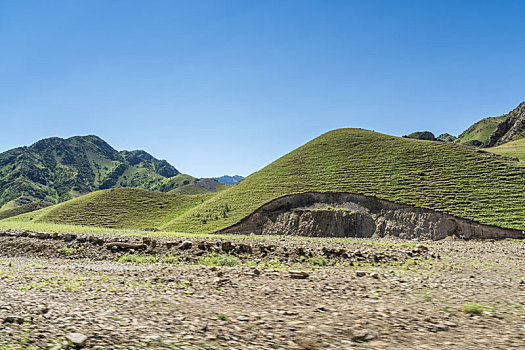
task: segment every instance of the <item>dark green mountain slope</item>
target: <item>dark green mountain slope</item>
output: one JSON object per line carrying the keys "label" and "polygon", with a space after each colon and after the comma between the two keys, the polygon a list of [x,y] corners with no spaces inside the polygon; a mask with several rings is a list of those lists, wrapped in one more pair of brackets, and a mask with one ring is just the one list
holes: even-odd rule
{"label": "dark green mountain slope", "polygon": [[118,187],[136,187],[145,189],[169,191],[179,186],[179,181],[173,180],[181,173],[165,160],[159,160],[144,151],[125,151],[119,152],[97,136],[77,136],[65,139],[55,137],[41,140],[28,147],[21,147],[0,153],[0,207],[10,208],[41,200],[52,203],[59,203],[96,190]]}

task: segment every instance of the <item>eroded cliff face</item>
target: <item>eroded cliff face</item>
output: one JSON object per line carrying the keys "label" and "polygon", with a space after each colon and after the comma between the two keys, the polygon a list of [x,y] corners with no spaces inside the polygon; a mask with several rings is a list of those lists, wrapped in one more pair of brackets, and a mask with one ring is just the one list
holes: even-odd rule
{"label": "eroded cliff face", "polygon": [[374,237],[395,236],[406,239],[426,239],[439,240],[450,236],[470,238],[492,239],[511,238],[525,238],[525,234],[521,231],[484,225],[474,222],[431,210],[406,205],[402,205],[372,197],[346,193],[301,193],[282,197],[264,205],[239,223],[223,230],[219,233],[231,233],[277,235],[291,235],[315,237]]}

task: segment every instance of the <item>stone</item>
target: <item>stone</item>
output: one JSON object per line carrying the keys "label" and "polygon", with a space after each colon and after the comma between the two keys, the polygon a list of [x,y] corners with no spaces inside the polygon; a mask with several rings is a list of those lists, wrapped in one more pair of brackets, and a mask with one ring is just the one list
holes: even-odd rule
{"label": "stone", "polygon": [[143,243],[148,246],[155,247],[157,243],[158,242],[150,237],[145,236],[145,237],[142,238]]}
{"label": "stone", "polygon": [[240,316],[236,318],[238,319],[237,320],[241,321],[242,322],[248,322],[249,320],[249,318],[245,316]]}
{"label": "stone", "polygon": [[356,342],[367,342],[376,339],[377,336],[371,331],[367,329],[363,329],[357,328],[359,329],[354,329],[352,332],[352,340]]}
{"label": "stone", "polygon": [[308,337],[304,337],[297,340],[296,343],[298,347],[298,349],[305,350],[314,350],[319,349],[318,344],[314,339]]}
{"label": "stone", "polygon": [[104,243],[104,240],[101,238],[94,236],[88,236],[87,239],[87,241],[93,244],[99,245]]}
{"label": "stone", "polygon": [[24,323],[24,318],[19,316],[15,316],[11,315],[12,316],[8,316],[3,319],[3,323],[16,323],[20,324]]}
{"label": "stone", "polygon": [[425,252],[429,250],[430,249],[426,246],[419,243],[416,246],[416,248],[420,250],[421,251]]}
{"label": "stone", "polygon": [[49,233],[39,232],[35,232],[35,238],[42,239],[47,239],[51,238],[51,235]]}
{"label": "stone", "polygon": [[70,333],[66,335],[66,339],[72,343],[75,347],[80,348],[84,347],[86,344],[87,338],[88,340],[87,336],[81,333]]}
{"label": "stone", "polygon": [[221,247],[223,251],[230,251],[234,249],[234,248],[233,244],[229,241],[225,241],[221,243]]}
{"label": "stone", "polygon": [[66,242],[70,242],[76,239],[78,235],[70,233],[66,233],[62,235],[62,240]]}
{"label": "stone", "polygon": [[192,241],[183,241],[179,247],[179,249],[183,250],[187,250],[192,248],[193,244]]}
{"label": "stone", "polygon": [[118,242],[117,241],[113,242],[109,242],[104,244],[105,247],[109,249],[123,249],[121,250],[130,249],[145,249],[146,245],[142,243],[119,242]]}
{"label": "stone", "polygon": [[366,272],[364,271],[356,271],[355,274],[357,277],[364,277],[366,274]]}
{"label": "stone", "polygon": [[290,270],[289,273],[289,277],[295,279],[307,279],[309,276],[308,272],[295,270]]}
{"label": "stone", "polygon": [[241,243],[237,245],[237,250],[242,253],[251,253],[252,251],[252,249],[250,245],[243,243]]}

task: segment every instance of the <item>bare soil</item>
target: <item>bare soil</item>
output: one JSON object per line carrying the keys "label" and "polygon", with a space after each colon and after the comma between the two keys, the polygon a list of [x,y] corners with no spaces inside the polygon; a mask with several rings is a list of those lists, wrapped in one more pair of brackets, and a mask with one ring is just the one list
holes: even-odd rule
{"label": "bare soil", "polygon": [[[63,349],[81,347],[88,349],[484,349],[525,349],[525,244],[519,241],[443,241],[417,243],[397,240],[287,239],[253,239],[233,240],[196,238],[175,240],[161,239],[119,238],[54,235],[49,236],[28,232],[0,232],[0,349]],[[202,266],[200,257],[227,254],[238,257],[243,264],[232,267]],[[172,257],[172,262],[142,263],[119,263],[126,254],[142,257]],[[77,332],[87,337],[85,344],[74,344],[65,340]]]}

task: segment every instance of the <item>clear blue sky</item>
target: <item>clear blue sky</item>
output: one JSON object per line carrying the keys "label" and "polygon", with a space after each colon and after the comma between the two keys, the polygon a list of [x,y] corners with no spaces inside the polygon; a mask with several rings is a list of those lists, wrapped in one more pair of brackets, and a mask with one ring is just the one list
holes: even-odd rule
{"label": "clear blue sky", "polygon": [[167,160],[183,172],[201,177],[235,174],[248,175],[325,131],[342,127],[360,127],[400,136],[419,129],[457,134],[480,118],[506,113],[525,99],[525,1],[418,1],[242,0],[238,1],[80,0],[0,0],[0,151],[32,143],[44,137],[97,134],[118,149],[144,149],[157,157]]}

